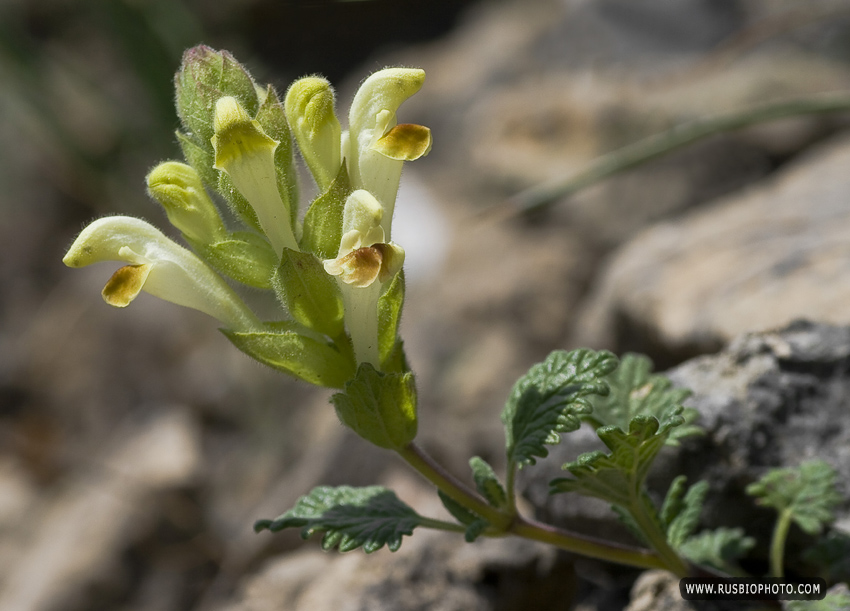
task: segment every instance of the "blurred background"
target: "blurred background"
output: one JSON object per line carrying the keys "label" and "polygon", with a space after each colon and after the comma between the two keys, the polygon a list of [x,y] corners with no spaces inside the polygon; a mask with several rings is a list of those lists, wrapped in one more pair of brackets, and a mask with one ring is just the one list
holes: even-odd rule
{"label": "blurred background", "polygon": [[[314,485],[391,483],[422,512],[440,512],[427,490],[389,455],[367,447],[338,426],[326,393],[286,379],[239,354],[204,316],[142,295],[127,311],[110,309],[98,295],[112,268],[65,269],[60,259],[83,224],[102,214],[131,214],[167,228],[165,215],[144,193],[145,173],[162,159],[178,158],[172,79],[185,49],[199,43],[230,50],[261,81],[283,90],[297,76],[321,72],[337,85],[341,118],[361,79],[385,65],[422,66],[428,75],[424,89],[401,108],[400,121],[429,125],[434,135],[433,153],[405,169],[394,238],[408,250],[410,287],[403,331],[420,390],[422,443],[459,473],[473,453],[499,464],[503,433],[497,416],[514,378],[553,349],[581,345],[647,352],[663,368],[716,349],[740,332],[778,325],[800,316],[847,324],[849,234],[848,113],[808,115],[717,135],[565,198],[530,216],[514,213],[509,198],[530,187],[569,176],[599,156],[680,123],[765,103],[828,94],[850,96],[850,0],[369,0],[332,2],[253,0],[1,0],[0,5],[0,609],[13,611],[338,609],[344,593],[354,609],[464,609],[559,608],[531,602],[515,585],[572,573],[559,556],[529,576],[509,563],[449,551],[457,579],[439,582],[464,594],[424,590],[417,602],[355,602],[388,580],[400,588],[422,588],[410,573],[380,575],[390,562],[376,554],[374,572],[357,556],[323,556],[293,533],[253,535],[253,520],[277,516]],[[581,575],[547,591],[553,600],[582,603],[590,587]],[[427,534],[418,547],[411,539],[408,559],[429,552]],[[269,307],[268,295],[253,294],[259,309]],[[318,578],[323,572],[338,576],[333,584]]]}

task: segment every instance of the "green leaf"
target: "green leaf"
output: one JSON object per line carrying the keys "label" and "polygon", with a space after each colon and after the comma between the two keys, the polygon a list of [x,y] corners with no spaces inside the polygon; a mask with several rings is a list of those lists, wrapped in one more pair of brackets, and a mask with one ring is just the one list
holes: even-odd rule
{"label": "green leaf", "polygon": [[709,487],[707,481],[700,481],[690,487],[684,497],[680,510],[668,524],[667,533],[668,542],[676,549],[694,533],[699,522],[701,512]]}
{"label": "green leaf", "polygon": [[704,531],[699,534],[688,539],[679,546],[678,551],[684,556],[696,564],[712,567],[733,576],[746,576],[738,564],[738,560],[746,555],[755,545],[756,541],[751,537],[745,536],[743,528],[726,528],[722,527],[711,531]]}
{"label": "green leaf", "polygon": [[632,515],[628,510],[618,505],[612,504],[610,507],[617,517],[619,522],[625,526],[629,530],[636,540],[647,546],[652,546],[646,535],[641,529]]}
{"label": "green leaf", "polygon": [[506,492],[491,466],[480,457],[475,456],[468,461],[473,472],[473,476],[478,492],[493,506],[497,508],[506,508],[508,503]]}
{"label": "green leaf", "polygon": [[842,589],[839,591],[829,591],[823,599],[819,600],[791,600],[782,602],[784,611],[845,611],[850,608],[850,591],[848,591],[846,586],[836,586]]}
{"label": "green leaf", "polygon": [[305,215],[302,236],[300,245],[303,249],[313,253],[321,259],[334,259],[338,255],[342,233],[342,221],[345,202],[352,189],[347,171],[346,165],[342,164],[339,173],[329,188],[312,202]]}
{"label": "green leaf", "polygon": [[466,542],[470,543],[474,542],[477,538],[483,534],[490,525],[488,521],[482,518],[475,521],[469,524],[464,534],[464,538]]}
{"label": "green leaf", "polygon": [[417,396],[412,373],[385,373],[375,370],[371,364],[361,363],[354,378],[345,384],[343,392],[333,395],[331,400],[341,421],[363,438],[380,447],[397,450],[403,448],[415,438],[417,430]]}
{"label": "green leaf", "polygon": [[608,351],[595,352],[587,349],[569,351],[554,351],[543,362],[533,366],[514,386],[501,416],[506,432],[506,447],[509,464],[535,464],[537,458],[543,458],[549,454],[544,444],[554,445],[560,441],[560,433],[577,430],[581,423],[580,417],[592,409],[585,396],[593,394],[605,394],[608,388],[602,378],[616,368],[617,358]]}
{"label": "green leaf", "polygon": [[817,459],[802,463],[798,468],[788,468],[774,469],[766,473],[760,480],[749,485],[746,490],[747,494],[755,497],[758,504],[776,509],[779,513],[790,512],[791,518],[802,530],[811,535],[818,534],[824,526],[834,520],[833,510],[843,499],[836,489],[836,471],[823,460]]}
{"label": "green leaf", "polygon": [[438,490],[438,495],[445,508],[463,525],[467,526],[464,537],[466,541],[471,543],[481,535],[490,525],[486,519],[482,518],[442,492]]}
{"label": "green leaf", "polygon": [[398,344],[398,330],[405,293],[405,282],[404,271],[400,270],[395,276],[389,286],[379,298],[377,306],[378,310],[378,330],[379,352],[382,368],[386,371],[394,371],[393,365],[395,361],[396,351]]}
{"label": "green leaf", "polygon": [[344,384],[355,375],[355,365],[353,359],[342,354],[333,346],[322,341],[315,334],[293,322],[288,322],[283,330],[264,332],[237,332],[226,330],[221,330],[236,347],[258,361],[313,384],[331,388],[342,388]]}
{"label": "green leaf", "polygon": [[267,289],[271,288],[272,276],[277,266],[277,257],[267,240],[254,232],[242,231],[232,233],[224,240],[209,244],[204,244],[192,241],[190,243],[193,249],[206,261],[218,271],[231,278],[254,288]]}
{"label": "green leaf", "polygon": [[824,536],[818,539],[815,544],[806,550],[802,556],[805,561],[817,567],[819,575],[831,583],[841,581],[850,583],[850,534],[837,530],[832,530]]}
{"label": "green leaf", "polygon": [[284,247],[279,266],[272,279],[272,284],[280,301],[295,320],[312,329],[333,338],[342,334],[344,329],[344,311],[341,293],[335,279],[327,273],[319,260],[310,252],[298,252]]}
{"label": "green leaf", "polygon": [[460,523],[467,526],[481,519],[479,516],[447,495],[442,491],[438,489],[438,496],[446,510]]}
{"label": "green leaf", "polygon": [[214,167],[215,161],[212,146],[205,147],[196,141],[191,137],[179,131],[175,131],[177,138],[185,159],[187,163],[193,167],[198,173],[206,187],[212,191],[216,191],[218,187],[218,172]]}
{"label": "green leaf", "polygon": [[575,478],[559,478],[550,482],[551,493],[577,492],[629,508],[643,496],[643,484],[654,459],[663,447],[671,429],[681,423],[681,419],[673,414],[662,426],[653,416],[637,416],[630,422],[628,434],[615,426],[606,426],[597,430],[597,434],[612,452],[608,454],[598,451],[581,454],[575,461],[566,464],[562,467],[571,473]]}
{"label": "green leaf", "polygon": [[307,495],[300,498],[294,507],[274,520],[258,520],[253,528],[257,533],[265,529],[275,532],[288,528],[301,528],[301,535],[305,540],[317,532],[323,532],[322,546],[326,551],[338,547],[341,552],[350,551],[362,546],[366,553],[374,552],[385,545],[392,551],[398,551],[404,534],[410,536],[415,528],[423,523],[423,518],[407,505],[400,501],[391,490],[378,486],[356,488],[347,486],[333,487],[322,486],[314,489]]}
{"label": "green leaf", "polygon": [[662,505],[659,516],[666,529],[669,528],[670,523],[677,517],[684,507],[684,495],[688,489],[687,482],[687,477],[683,475],[678,475],[671,483]]}
{"label": "green leaf", "polygon": [[685,419],[683,425],[670,432],[667,441],[668,445],[678,445],[680,439],[690,435],[701,433],[702,429],[691,424],[698,416],[698,412],[692,408],[681,409],[681,402],[692,393],[686,389],[674,388],[671,381],[662,375],[651,375],[652,361],[646,356],[629,353],[623,356],[617,369],[605,378],[611,392],[606,396],[596,396],[589,399],[593,409],[592,413],[584,418],[596,428],[611,425],[617,426],[624,430],[635,416],[642,415],[653,416],[663,423],[674,411],[680,410],[679,414]]}

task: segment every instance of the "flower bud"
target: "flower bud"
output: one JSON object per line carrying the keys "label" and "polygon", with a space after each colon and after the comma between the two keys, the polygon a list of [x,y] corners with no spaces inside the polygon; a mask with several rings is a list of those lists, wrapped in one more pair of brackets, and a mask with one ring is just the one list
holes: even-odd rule
{"label": "flower bud", "polygon": [[301,153],[317,184],[320,192],[326,191],[337,175],[341,164],[341,153],[340,149],[341,127],[334,110],[334,93],[327,79],[315,77],[305,77],[294,82],[287,92],[285,100],[286,115],[290,126],[293,131]]}
{"label": "flower bud", "polygon": [[214,113],[217,100],[226,96],[235,97],[250,114],[256,113],[259,106],[259,101],[253,80],[245,68],[227,51],[216,51],[204,45],[199,45],[188,50],[184,53],[181,66],[175,78],[177,110],[184,127],[195,142],[207,148],[214,133]]}
{"label": "flower bud", "polygon": [[171,224],[181,231],[188,241],[203,244],[212,244],[225,238],[227,232],[218,211],[203,186],[200,176],[191,166],[177,162],[164,162],[154,168],[147,177],[148,193],[163,206]]}

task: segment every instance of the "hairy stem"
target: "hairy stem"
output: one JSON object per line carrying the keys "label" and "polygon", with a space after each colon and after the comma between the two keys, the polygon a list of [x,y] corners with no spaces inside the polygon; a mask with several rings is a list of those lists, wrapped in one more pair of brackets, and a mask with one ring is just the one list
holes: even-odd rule
{"label": "hairy stem", "polygon": [[784,576],[784,550],[785,544],[792,519],[792,512],[787,509],[780,512],[772,536],[770,551],[770,564],[772,577],[781,578]]}
{"label": "hairy stem", "polygon": [[686,577],[689,573],[689,566],[670,545],[665,534],[661,529],[656,521],[647,512],[644,504],[637,497],[631,504],[629,512],[642,533],[663,562],[665,568],[680,577]]}
{"label": "hairy stem", "polygon": [[564,550],[590,557],[646,569],[670,569],[659,555],[649,550],[630,547],[562,530],[550,525],[519,517],[513,524],[509,532],[524,538],[549,544]]}
{"label": "hairy stem", "polygon": [[[761,123],[788,117],[850,111],[850,95],[823,94],[805,98],[771,103],[689,122],[674,127],[599,157],[578,173],[536,185],[511,197],[501,208],[503,213],[510,216],[536,211],[608,177],[635,167],[680,148],[710,136]],[[492,209],[484,213],[494,212],[498,217],[498,210]]]}
{"label": "hairy stem", "polygon": [[446,495],[470,510],[484,518],[500,531],[506,529],[512,518],[491,506],[479,495],[450,473],[412,442],[405,447],[397,451],[402,458]]}
{"label": "hairy stem", "polygon": [[658,568],[670,570],[680,576],[688,575],[688,567],[670,548],[671,556],[666,558],[653,551],[626,546],[567,531],[499,510],[491,506],[479,495],[443,468],[417,446],[412,443],[396,452],[409,464],[445,494],[468,509],[484,518],[501,534],[509,534],[549,544],[564,550],[594,558],[642,568]]}

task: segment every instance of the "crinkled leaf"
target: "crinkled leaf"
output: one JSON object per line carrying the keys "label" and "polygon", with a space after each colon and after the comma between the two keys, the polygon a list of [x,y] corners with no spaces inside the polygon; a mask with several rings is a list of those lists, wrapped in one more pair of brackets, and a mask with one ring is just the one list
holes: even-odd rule
{"label": "crinkled leaf", "polygon": [[312,202],[305,215],[300,245],[302,249],[313,253],[321,259],[334,259],[338,256],[342,232],[343,212],[346,200],[352,190],[345,163],[342,165],[337,176],[329,188]]}
{"label": "crinkled leaf", "polygon": [[385,545],[392,551],[399,550],[403,535],[411,535],[415,527],[421,525],[423,520],[413,509],[399,500],[394,492],[379,486],[362,487],[358,488],[346,486],[334,487],[321,486],[314,489],[307,495],[300,498],[294,507],[274,520],[258,520],[253,528],[257,533],[265,529],[275,532],[288,528],[301,528],[301,535],[305,540],[317,532],[323,532],[322,546],[326,551],[338,547],[343,553],[362,546],[366,553],[374,552]]}
{"label": "crinkled leaf", "polygon": [[473,476],[478,492],[493,506],[499,508],[503,508],[507,507],[507,497],[506,492],[491,466],[481,458],[476,456],[470,459],[469,463],[473,472]]}
{"label": "crinkled leaf", "polygon": [[746,490],[748,494],[755,497],[758,504],[771,507],[781,513],[786,511],[790,512],[792,520],[804,531],[813,535],[818,534],[824,526],[834,520],[833,510],[843,499],[836,489],[836,471],[823,460],[817,459],[802,463],[798,468],[788,468],[774,469],[766,473],[760,480],[749,485]]}
{"label": "crinkled leaf", "polygon": [[581,423],[580,417],[590,412],[591,406],[585,397],[592,394],[605,394],[608,388],[602,378],[616,368],[617,358],[608,351],[595,352],[588,349],[579,349],[571,351],[554,351],[543,362],[533,366],[514,386],[501,417],[506,431],[506,447],[509,464],[535,464],[537,458],[543,458],[549,454],[544,444],[554,445],[560,441],[560,433],[577,430]]}
{"label": "crinkled leaf", "polygon": [[394,371],[394,365],[397,360],[395,352],[398,345],[398,327],[400,322],[405,293],[405,280],[404,271],[402,270],[395,275],[390,284],[378,300],[378,331],[379,353],[383,371]]}
{"label": "crinkled leaf", "polygon": [[314,330],[333,338],[342,335],[344,310],[341,293],[335,279],[326,272],[321,262],[310,252],[298,252],[284,247],[280,263],[271,281],[279,300],[295,320]]}
{"label": "crinkled leaf", "polygon": [[355,375],[354,361],[347,355],[341,353],[333,346],[316,337],[315,333],[293,322],[283,324],[280,330],[264,332],[235,332],[227,330],[222,331],[236,347],[258,361],[313,384],[331,388],[342,388],[344,384]]}
{"label": "crinkled leaf", "polygon": [[572,474],[574,478],[559,478],[550,482],[551,493],[574,492],[603,499],[608,502],[630,508],[643,494],[643,484],[654,459],[663,447],[671,429],[681,424],[681,418],[673,414],[664,424],[659,425],[658,420],[651,416],[637,416],[630,422],[628,434],[615,426],[606,426],[597,430],[598,435],[610,450],[611,454],[598,451],[581,454],[575,461],[566,464],[562,467]]}
{"label": "crinkled leaf", "polygon": [[417,430],[417,398],[413,375],[409,372],[403,374],[378,372],[371,364],[361,363],[354,378],[345,384],[343,392],[333,395],[332,402],[341,421],[359,435],[377,446],[390,449],[401,449],[415,438]]}
{"label": "crinkled leaf", "polygon": [[682,504],[676,515],[668,522],[667,533],[668,542],[677,549],[685,540],[692,536],[699,522],[701,512],[709,486],[706,481],[700,481],[690,487],[684,496]]}
{"label": "crinkled leaf", "polygon": [[737,561],[746,555],[755,545],[755,539],[745,535],[743,528],[728,528],[722,527],[715,530],[705,531],[684,541],[677,549],[681,554],[696,564],[712,567],[733,576],[745,576]]}
{"label": "crinkled leaf", "polygon": [[701,428],[691,424],[698,416],[698,412],[692,408],[681,409],[681,402],[691,394],[688,389],[674,388],[671,381],[662,375],[652,375],[652,361],[646,356],[629,353],[623,356],[616,370],[604,378],[610,389],[608,396],[594,396],[589,399],[593,409],[584,419],[597,428],[614,424],[624,430],[635,416],[642,415],[653,416],[663,423],[675,410],[684,418],[684,423],[671,432],[667,440],[667,445],[677,445],[681,438],[702,432]]}

